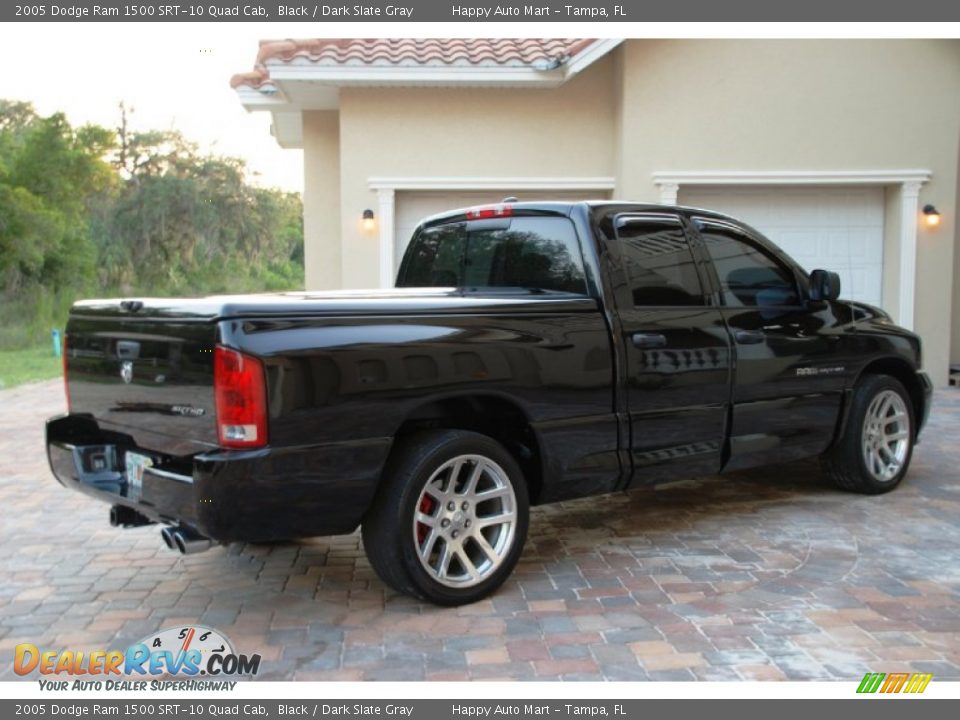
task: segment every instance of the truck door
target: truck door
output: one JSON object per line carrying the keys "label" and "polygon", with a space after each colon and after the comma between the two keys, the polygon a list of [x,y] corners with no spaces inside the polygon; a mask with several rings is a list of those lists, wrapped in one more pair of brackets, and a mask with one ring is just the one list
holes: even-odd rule
{"label": "truck door", "polygon": [[733,340],[735,372],[732,394],[733,409],[730,436],[730,457],[724,469],[736,469],[812,456],[824,451],[833,437],[846,373],[843,359],[838,357],[839,332],[829,303],[811,309],[798,282],[799,269],[747,228],[717,219],[693,218],[704,249],[712,263],[705,266],[719,291],[725,320]]}
{"label": "truck door", "polygon": [[610,265],[625,354],[625,377],[633,470],[631,485],[719,472],[721,462],[731,372],[729,338],[719,308],[711,305],[703,290],[702,271],[691,252],[683,225],[677,215],[666,213],[619,214],[614,220],[615,239],[605,241],[613,259]]}

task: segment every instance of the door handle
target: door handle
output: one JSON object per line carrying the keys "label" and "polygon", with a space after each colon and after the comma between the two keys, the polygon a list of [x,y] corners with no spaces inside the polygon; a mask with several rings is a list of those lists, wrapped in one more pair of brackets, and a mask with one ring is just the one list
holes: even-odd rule
{"label": "door handle", "polygon": [[632,342],[635,347],[641,349],[647,349],[662,348],[666,346],[666,338],[663,334],[657,333],[650,333],[636,332],[631,335]]}
{"label": "door handle", "polygon": [[734,333],[734,337],[737,343],[745,345],[750,344],[759,344],[764,342],[766,338],[765,334],[761,331],[737,329]]}

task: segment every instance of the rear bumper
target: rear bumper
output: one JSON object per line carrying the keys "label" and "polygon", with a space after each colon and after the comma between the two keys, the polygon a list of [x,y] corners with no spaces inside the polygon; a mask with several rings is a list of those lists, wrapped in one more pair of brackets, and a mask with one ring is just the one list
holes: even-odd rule
{"label": "rear bumper", "polygon": [[[187,457],[164,456],[136,446],[129,436],[102,429],[88,416],[71,415],[51,419],[46,425],[46,447],[51,470],[61,485],[111,503],[131,507],[153,521],[186,524],[216,541],[269,541],[352,532],[359,524],[373,498],[380,473],[392,443],[389,438],[291,448],[269,448],[247,451],[215,450]],[[125,453],[134,452],[151,457],[155,465],[145,469],[138,493],[125,474]]]}

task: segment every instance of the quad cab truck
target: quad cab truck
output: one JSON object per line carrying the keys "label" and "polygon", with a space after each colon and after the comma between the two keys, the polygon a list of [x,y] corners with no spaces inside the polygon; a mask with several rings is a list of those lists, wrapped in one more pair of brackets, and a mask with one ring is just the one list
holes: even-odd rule
{"label": "quad cab truck", "polygon": [[110,503],[112,525],[128,527],[162,522],[165,544],[186,553],[229,542],[267,542],[361,531],[365,550],[378,575],[394,589],[443,606],[472,602],[493,592],[509,576],[525,545],[530,506],[818,456],[827,475],[843,490],[874,495],[894,489],[904,477],[930,405],[931,383],[921,368],[921,340],[875,307],[839,299],[839,277],[829,270],[807,272],[760,233],[727,216],[699,209],[613,202],[507,202],[431,216],[417,227],[400,266],[395,289],[354,292],[304,292],[192,299],[87,300],[74,304],[67,327],[64,360],[68,413],[47,422],[48,461],[60,484]]}

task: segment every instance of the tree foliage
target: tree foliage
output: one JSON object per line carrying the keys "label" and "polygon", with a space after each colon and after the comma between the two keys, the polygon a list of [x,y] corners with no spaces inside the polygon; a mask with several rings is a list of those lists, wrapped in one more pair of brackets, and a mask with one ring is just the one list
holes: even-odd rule
{"label": "tree foliage", "polygon": [[28,103],[0,100],[0,347],[35,342],[78,296],[85,294],[183,294],[285,289],[303,287],[302,210],[300,195],[256,187],[247,182],[245,164],[239,159],[205,154],[175,131],[130,131],[127,108],[121,106],[121,124],[115,131],[95,126],[72,128],[62,113],[40,118]]}
{"label": "tree foliage", "polygon": [[73,130],[63,115],[58,113],[46,118],[38,117],[28,104],[0,100],[0,274],[5,297],[32,284],[61,286],[89,272],[95,259],[96,251],[87,220],[91,200],[109,190],[115,178],[111,166],[102,159],[113,143],[111,132],[91,126]]}

